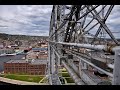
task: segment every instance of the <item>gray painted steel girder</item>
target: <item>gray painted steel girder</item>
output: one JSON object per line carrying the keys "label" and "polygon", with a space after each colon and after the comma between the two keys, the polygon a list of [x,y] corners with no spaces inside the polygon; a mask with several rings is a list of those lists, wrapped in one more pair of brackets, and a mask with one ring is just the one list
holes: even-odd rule
{"label": "gray painted steel girder", "polygon": [[62,61],[62,63],[65,67],[70,75],[73,79],[77,85],[84,85],[83,81],[79,78],[76,74],[65,62],[66,61]]}
{"label": "gray painted steel girder", "polygon": [[77,46],[77,47],[90,49],[102,51],[109,52],[110,51],[115,52],[116,49],[120,48],[120,46],[116,46],[111,48],[109,46],[101,45],[97,45],[85,44],[73,43],[59,42],[51,42],[53,43],[65,45],[73,46]]}

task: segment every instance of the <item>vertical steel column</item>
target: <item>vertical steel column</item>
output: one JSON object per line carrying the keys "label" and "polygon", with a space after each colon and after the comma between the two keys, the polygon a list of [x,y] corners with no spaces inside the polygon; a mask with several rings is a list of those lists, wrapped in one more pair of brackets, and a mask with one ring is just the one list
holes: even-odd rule
{"label": "vertical steel column", "polygon": [[51,75],[51,54],[50,50],[51,52],[50,47],[50,43],[48,43],[48,62],[49,60],[47,68],[48,70],[48,77],[49,75],[48,79],[48,83],[51,85],[52,84]]}
{"label": "vertical steel column", "polygon": [[55,71],[55,55],[53,49],[52,50],[52,57],[51,62],[52,60],[51,64],[52,70],[52,75]]}
{"label": "vertical steel column", "polygon": [[[55,42],[58,42],[58,38],[59,38],[57,30],[59,26],[60,20],[60,7],[61,6],[57,5],[55,7]],[[53,50],[55,57],[55,73],[58,74],[58,58],[54,51]],[[57,50],[57,46],[53,46],[56,47]]]}
{"label": "vertical steel column", "polygon": [[117,49],[115,52],[115,59],[114,64],[113,77],[113,85],[120,85],[120,49]]}

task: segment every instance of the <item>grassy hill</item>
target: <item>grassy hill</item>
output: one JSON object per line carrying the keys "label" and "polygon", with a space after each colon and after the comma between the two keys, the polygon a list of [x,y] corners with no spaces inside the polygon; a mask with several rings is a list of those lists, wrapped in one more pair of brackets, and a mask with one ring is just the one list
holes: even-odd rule
{"label": "grassy hill", "polygon": [[12,35],[8,34],[0,33],[0,39],[5,40],[13,40],[11,41],[18,40],[35,40],[44,39],[48,39],[48,36],[34,36],[20,35]]}

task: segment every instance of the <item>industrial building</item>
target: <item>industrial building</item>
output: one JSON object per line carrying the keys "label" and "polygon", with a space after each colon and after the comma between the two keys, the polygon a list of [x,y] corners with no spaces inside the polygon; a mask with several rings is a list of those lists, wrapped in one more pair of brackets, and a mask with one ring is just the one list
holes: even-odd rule
{"label": "industrial building", "polygon": [[4,63],[4,73],[17,74],[17,73],[19,74],[23,74],[38,75],[45,75],[46,73],[46,69],[47,61],[45,60],[30,60],[32,61],[24,60],[11,60],[9,61]]}

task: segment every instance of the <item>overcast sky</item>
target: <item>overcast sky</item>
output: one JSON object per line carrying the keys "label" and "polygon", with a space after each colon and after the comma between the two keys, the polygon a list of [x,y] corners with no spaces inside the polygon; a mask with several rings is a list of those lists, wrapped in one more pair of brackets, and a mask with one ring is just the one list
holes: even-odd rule
{"label": "overcast sky", "polygon": [[41,36],[45,36],[49,34],[49,23],[51,14],[52,6],[53,5],[0,5],[0,33],[15,34],[32,35]]}
{"label": "overcast sky", "polygon": [[[0,5],[0,33],[15,34],[29,35],[40,36],[45,36],[49,34],[49,27],[50,17],[51,15],[52,5]],[[113,9],[111,14],[108,19],[107,22],[106,22],[111,30],[116,32],[120,32],[120,5],[115,5],[114,9]],[[120,37],[120,33],[113,34],[116,36],[114,37]]]}

